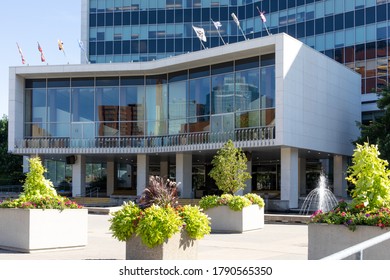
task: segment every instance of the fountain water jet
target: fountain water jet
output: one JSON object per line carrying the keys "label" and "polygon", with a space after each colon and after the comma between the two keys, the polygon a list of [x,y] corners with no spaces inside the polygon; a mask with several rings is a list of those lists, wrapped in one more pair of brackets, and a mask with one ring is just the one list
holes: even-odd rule
{"label": "fountain water jet", "polygon": [[322,210],[323,212],[327,212],[333,209],[337,205],[338,201],[335,196],[328,187],[327,177],[322,171],[318,180],[317,185],[315,189],[311,191],[305,199],[300,210],[299,214],[304,215],[308,215],[318,210]]}

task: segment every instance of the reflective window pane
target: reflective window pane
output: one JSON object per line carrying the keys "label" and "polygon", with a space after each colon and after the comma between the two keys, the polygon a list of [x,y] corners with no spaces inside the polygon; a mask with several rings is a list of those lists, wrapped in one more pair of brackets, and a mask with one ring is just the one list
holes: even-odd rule
{"label": "reflective window pane", "polygon": [[212,114],[216,114],[232,112],[234,111],[234,74],[223,74],[221,75],[217,75],[212,77],[211,107]]}

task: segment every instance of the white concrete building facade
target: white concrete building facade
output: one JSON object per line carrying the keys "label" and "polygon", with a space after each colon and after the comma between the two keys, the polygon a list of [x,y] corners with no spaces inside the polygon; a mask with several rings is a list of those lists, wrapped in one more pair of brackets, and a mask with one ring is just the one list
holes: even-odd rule
{"label": "white concrete building facade", "polygon": [[62,162],[66,173],[57,181],[70,180],[73,195],[85,195],[92,174],[102,171],[93,164],[100,163],[100,168],[104,167],[105,187],[104,192],[109,196],[117,193],[139,195],[145,187],[151,174],[172,177],[182,183],[181,196],[187,198],[216,193],[209,175],[211,158],[228,139],[232,139],[237,147],[241,147],[248,155],[248,170],[253,174],[244,192],[254,191],[274,199],[270,203],[274,209],[298,208],[299,196],[307,194],[312,173],[324,168],[332,176],[335,195],[346,196],[345,170],[353,149],[352,140],[357,138],[359,131],[355,123],[361,119],[360,75],[286,34],[279,34],[148,62],[44,66],[10,67],[9,98],[9,152],[26,156],[39,154],[54,169],[60,167],[54,163]]}

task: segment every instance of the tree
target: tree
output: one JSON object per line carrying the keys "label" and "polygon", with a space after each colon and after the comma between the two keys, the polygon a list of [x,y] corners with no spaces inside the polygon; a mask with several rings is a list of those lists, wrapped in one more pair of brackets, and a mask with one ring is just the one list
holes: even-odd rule
{"label": "tree", "polygon": [[23,178],[23,170],[22,168],[23,160],[22,156],[19,156],[8,153],[8,118],[4,115],[0,120],[0,184],[20,184],[20,182]]}
{"label": "tree", "polygon": [[251,178],[251,176],[247,171],[247,160],[246,156],[242,150],[235,147],[233,142],[230,139],[217,153],[214,157],[212,161],[213,167],[209,174],[211,178],[215,180],[217,186],[223,193],[234,194],[238,191],[244,189],[245,185],[245,181]]}
{"label": "tree", "polygon": [[390,85],[389,85],[377,94],[379,98],[377,102],[378,108],[382,110],[383,114],[382,116],[378,117],[369,124],[367,125],[359,124],[361,131],[361,136],[354,143],[363,145],[365,142],[369,142],[371,144],[378,145],[378,149],[380,153],[382,159],[387,159],[385,160],[390,161]]}

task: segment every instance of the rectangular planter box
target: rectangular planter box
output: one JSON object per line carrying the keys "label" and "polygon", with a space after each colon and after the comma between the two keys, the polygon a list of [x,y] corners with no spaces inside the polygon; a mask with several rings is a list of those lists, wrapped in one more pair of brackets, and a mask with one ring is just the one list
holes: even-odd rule
{"label": "rectangular planter box", "polygon": [[150,248],[143,244],[141,238],[135,235],[130,239],[126,243],[126,260],[192,260],[197,259],[198,247],[198,240],[192,239],[190,238],[185,230],[180,231],[182,232],[177,233],[160,245],[152,248]]}
{"label": "rectangular planter box", "polygon": [[54,209],[16,209],[0,208],[0,248],[22,252],[32,252],[34,251],[87,246],[88,222],[88,209],[66,209],[62,211]]}
{"label": "rectangular planter box", "polygon": [[215,207],[205,210],[205,213],[210,217],[211,221],[211,232],[234,232],[241,233],[246,231],[259,229],[264,228],[264,208],[261,208],[257,205],[250,205],[252,206],[245,207],[240,211],[235,211],[231,210],[228,206],[221,206]]}
{"label": "rectangular planter box", "polygon": [[[389,230],[388,228],[382,229],[380,227],[372,226],[357,226],[356,230],[354,231],[349,230],[346,226],[342,225],[316,224],[309,224],[308,229],[308,260],[318,260],[362,242],[385,233]],[[390,240],[388,240],[363,251],[364,259],[371,260],[390,260]],[[356,259],[356,256],[352,255],[347,259]]]}

